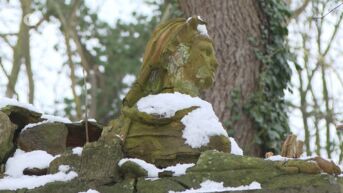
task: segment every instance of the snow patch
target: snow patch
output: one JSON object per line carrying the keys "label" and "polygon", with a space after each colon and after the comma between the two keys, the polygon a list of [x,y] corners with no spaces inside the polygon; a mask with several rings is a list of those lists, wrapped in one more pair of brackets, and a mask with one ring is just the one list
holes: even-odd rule
{"label": "snow patch", "polygon": [[38,123],[32,123],[25,126],[22,130],[23,131],[29,128],[31,128],[38,125],[46,123],[58,122],[65,123],[71,123],[71,121],[67,118],[65,118],[57,116],[44,114],[37,108],[31,104],[23,103],[19,102],[15,99],[2,97],[1,99],[0,97],[0,109],[9,105],[14,106],[15,106],[27,109],[27,110],[42,114],[41,118],[46,120]]}
{"label": "snow patch", "polygon": [[35,112],[40,113],[41,111],[37,108],[32,105],[33,104],[28,104],[20,102],[19,102],[15,99],[11,98],[1,97],[0,100],[0,109],[9,105],[14,106],[21,107],[29,110]]}
{"label": "snow patch", "polygon": [[229,139],[231,143],[231,154],[238,155],[244,156],[243,155],[243,151],[238,145],[234,138],[230,137],[229,138]]}
{"label": "snow patch", "polygon": [[68,172],[70,170],[70,166],[68,165],[60,165],[58,169],[60,170],[58,171],[64,172]]}
{"label": "snow patch", "polygon": [[[97,120],[93,118],[88,118],[88,120],[87,118],[88,122],[95,122],[96,124]],[[83,120],[79,120],[78,123],[81,123],[85,121],[84,118]]]}
{"label": "snow patch", "polygon": [[46,120],[36,123],[31,123],[26,125],[21,131],[22,132],[26,130],[27,129],[32,128],[39,125],[47,123],[52,123],[56,122],[63,123],[71,123],[71,121],[67,118],[60,117],[52,115],[43,114],[41,117],[42,119],[46,119]]}
{"label": "snow patch", "polygon": [[24,168],[37,168],[42,169],[47,168],[52,160],[59,156],[53,156],[44,151],[38,150],[29,152],[25,152],[19,149],[17,149],[13,157],[12,157],[7,160],[5,173],[6,175],[4,178],[0,179],[0,190],[14,190],[26,188],[31,189],[39,187],[51,182],[60,181],[68,181],[78,176],[77,172],[69,171],[70,167],[66,165],[59,166],[59,172],[52,174],[45,175],[41,176],[31,176],[23,175]]}
{"label": "snow patch", "polygon": [[[302,156],[298,158],[292,158],[284,157],[280,155],[275,155],[273,156],[272,156],[268,158],[264,159],[267,160],[276,161],[280,161],[295,160],[293,159],[298,160],[309,160],[314,158],[318,156]],[[330,161],[329,159],[328,161]]]}
{"label": "snow patch", "polygon": [[79,156],[83,155],[82,154],[83,148],[81,147],[76,147],[72,149],[73,154],[75,154]]}
{"label": "snow patch", "polygon": [[172,171],[174,172],[173,176],[179,176],[184,175],[186,174],[186,170],[189,168],[194,166],[196,164],[190,163],[192,164],[178,164],[174,166],[170,166],[166,168],[160,170],[163,171]]}
{"label": "snow patch", "polygon": [[44,114],[40,117],[43,119],[45,119],[51,122],[56,122],[67,123],[71,123],[71,121],[67,118],[57,116]]}
{"label": "snow patch", "polygon": [[26,125],[21,131],[22,132],[23,132],[28,129],[32,128],[39,125],[47,123],[51,123],[51,121],[47,120],[44,121],[36,123],[31,123]]}
{"label": "snow patch", "polygon": [[90,189],[85,192],[78,192],[81,193],[100,193],[98,191],[91,189]]}
{"label": "snow patch", "polygon": [[202,35],[209,37],[207,29],[205,24],[198,24],[197,27],[197,31]]}
{"label": "snow patch", "polygon": [[[204,20],[200,17],[202,16],[197,16],[197,20],[198,18],[199,20],[204,22]],[[187,17],[186,23],[188,23],[192,18],[193,17],[189,17],[188,19]]]}
{"label": "snow patch", "polygon": [[202,17],[198,15],[197,18],[201,21],[205,21],[201,18]]}
{"label": "snow patch", "polygon": [[260,183],[256,182],[255,181],[248,185],[244,185],[236,187],[224,187],[223,182],[217,182],[209,180],[206,180],[199,185],[202,186],[198,189],[191,189],[179,192],[169,191],[169,193],[201,193],[216,192],[231,191],[235,191],[252,190],[261,189],[261,187]]}
{"label": "snow patch", "polygon": [[45,175],[41,176],[28,176],[24,175],[17,177],[15,177],[7,176],[2,179],[0,179],[0,190],[14,190],[26,188],[29,189],[33,189],[38,187],[43,186],[48,183],[58,181],[62,181],[64,182],[69,181],[73,179],[79,175],[75,171],[71,171],[67,173],[63,171],[60,170],[58,173]]}
{"label": "snow patch", "polygon": [[131,87],[135,80],[136,80],[136,76],[132,74],[126,74],[122,80],[122,83],[128,86],[129,87]]}
{"label": "snow patch", "polygon": [[280,155],[276,155],[269,157],[264,160],[277,161],[286,161],[292,159],[292,158],[283,157]]}
{"label": "snow patch", "polygon": [[118,164],[120,168],[125,162],[130,161],[131,161],[137,164],[142,167],[142,168],[148,172],[148,177],[158,177],[158,172],[160,171],[155,165],[148,163],[143,160],[135,158],[123,158],[125,159],[121,159]]}
{"label": "snow patch", "polygon": [[[137,164],[147,171],[148,173],[148,177],[151,178],[158,178],[158,173],[160,172],[167,171],[171,171],[173,172],[173,176],[180,176],[186,174],[186,170],[191,167],[195,165],[193,164],[178,164],[174,166],[170,166],[166,168],[160,169],[155,166],[155,165],[148,163],[145,161],[140,159],[134,158],[123,158],[125,159],[121,159],[118,164],[120,168],[125,162],[130,161],[131,161]],[[156,179],[151,179],[154,180]]]}
{"label": "snow patch", "polygon": [[182,118],[181,121],[185,126],[182,137],[186,140],[186,144],[190,145],[193,148],[200,148],[200,147],[208,144],[211,136],[215,136],[222,135],[228,137],[227,133],[218,119],[214,112],[211,104],[203,100],[198,97],[192,97],[188,95],[176,92],[174,93],[163,93],[155,95],[149,95],[140,99],[137,103],[137,107],[139,111],[154,115],[159,115],[160,117],[164,117],[169,118],[175,115],[176,112],[180,110],[185,109],[192,107],[199,107],[194,110]]}
{"label": "snow patch", "polygon": [[9,158],[6,163],[6,169],[5,174],[11,177],[21,177],[25,168],[37,168],[41,169],[48,168],[51,161],[55,159],[58,156],[53,156],[45,151],[39,150],[29,152],[25,152],[19,149],[17,149],[13,156],[14,157]]}

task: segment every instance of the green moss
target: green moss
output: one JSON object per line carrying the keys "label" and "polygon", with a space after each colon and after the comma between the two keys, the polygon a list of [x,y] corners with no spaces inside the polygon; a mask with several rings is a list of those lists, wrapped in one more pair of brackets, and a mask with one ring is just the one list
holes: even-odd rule
{"label": "green moss", "polygon": [[109,183],[117,182],[121,180],[121,177],[119,173],[119,169],[117,164],[123,156],[121,149],[120,140],[117,138],[109,140],[100,140],[96,142],[88,143],[84,146],[81,157],[81,162],[80,167],[79,178],[83,181],[87,182],[89,184],[97,185],[101,185]]}
{"label": "green moss", "polygon": [[115,184],[113,185],[108,185],[100,186],[96,188],[99,192],[104,193],[134,193],[136,192],[135,189],[136,180],[134,179],[127,179],[123,181]]}
{"label": "green moss", "polygon": [[120,170],[123,175],[127,178],[148,177],[148,171],[143,168],[138,164],[134,162],[129,160],[130,161],[126,161],[122,166],[121,164]]}
{"label": "green moss", "polygon": [[57,173],[59,171],[58,169],[60,165],[67,165],[71,167],[74,172],[79,173],[80,169],[81,157],[78,155],[74,154],[71,152],[65,152],[59,157],[55,159],[50,163],[48,171],[51,174]]}
{"label": "green moss", "polygon": [[30,190],[28,190],[24,193],[75,193],[79,192],[86,191],[90,188],[87,184],[80,182],[77,180],[71,180],[73,181],[65,182],[55,182],[49,183],[41,187]]}
{"label": "green moss", "polygon": [[22,132],[21,133],[18,139],[18,145],[21,149],[25,151],[42,150],[46,151],[51,154],[56,155],[61,153],[65,151],[66,149],[68,130],[66,126],[62,123],[43,123],[45,124],[40,124],[31,129],[28,129]]}
{"label": "green moss", "polygon": [[[12,124],[8,116],[4,113],[0,111],[0,165],[3,163],[5,163],[7,159],[14,150],[14,147],[13,140],[16,127],[14,124]],[[0,168],[0,176],[2,172],[2,168]]]}
{"label": "green moss", "polygon": [[143,178],[139,178],[137,182],[136,189],[137,187],[137,193],[165,193],[169,191],[182,191],[186,188],[179,183],[171,179],[168,179],[164,178],[152,181],[153,180],[147,180]]}
{"label": "green moss", "polygon": [[259,169],[272,168],[275,164],[271,161],[267,161],[259,158],[244,156],[232,155],[232,154],[215,151],[207,151],[203,153],[202,153],[195,167],[193,167],[189,169],[190,172],[209,171],[218,171],[229,170],[250,169]]}
{"label": "green moss", "polygon": [[314,174],[318,174],[321,173],[321,169],[319,167],[316,163],[312,161],[296,160],[291,160],[287,161],[282,163],[281,162],[279,166],[284,169],[284,170],[292,173],[297,170],[300,173]]}

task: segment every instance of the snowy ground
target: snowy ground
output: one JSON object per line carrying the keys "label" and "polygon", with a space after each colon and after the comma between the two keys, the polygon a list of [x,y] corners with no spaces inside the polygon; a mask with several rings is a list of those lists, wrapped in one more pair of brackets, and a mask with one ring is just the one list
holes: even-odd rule
{"label": "snowy ground", "polygon": [[66,165],[59,166],[59,172],[54,174],[49,174],[41,176],[29,176],[23,174],[24,169],[28,168],[30,169],[34,168],[43,169],[48,168],[50,162],[60,156],[53,156],[44,151],[38,150],[29,152],[25,152],[19,149],[17,149],[13,157],[9,158],[6,163],[5,177],[0,180],[0,190],[15,190],[24,188],[31,189],[42,186],[48,183],[58,181],[68,181],[73,179],[79,175],[76,172],[72,171],[70,167]]}

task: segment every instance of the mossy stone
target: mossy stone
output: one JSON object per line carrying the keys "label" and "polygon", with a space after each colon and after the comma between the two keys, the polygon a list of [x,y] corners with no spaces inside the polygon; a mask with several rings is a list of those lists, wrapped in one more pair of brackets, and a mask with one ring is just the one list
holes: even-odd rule
{"label": "mossy stone", "polygon": [[76,180],[74,180],[67,182],[52,182],[45,185],[44,186],[29,190],[28,190],[24,193],[76,193],[84,191],[86,191],[90,188],[88,184],[84,183],[81,182],[75,179]]}
{"label": "mossy stone", "polygon": [[51,154],[55,155],[63,153],[66,149],[66,145],[68,133],[67,127],[62,123],[44,123],[32,127],[25,130],[20,133],[18,140],[18,144],[19,148],[25,151],[44,150]]}
{"label": "mossy stone", "polygon": [[134,179],[130,178],[132,179],[127,179],[113,185],[108,185],[100,186],[96,188],[100,193],[135,193],[136,191],[136,186],[135,188],[136,183],[136,179]]}
{"label": "mossy stone", "polygon": [[121,172],[125,177],[126,178],[133,178],[144,177],[148,176],[148,171],[143,168],[138,164],[132,161],[128,160],[120,166],[120,170]]}
{"label": "mossy stone", "polygon": [[43,120],[41,118],[42,114],[38,112],[32,111],[28,109],[22,107],[9,105],[7,106],[0,109],[0,110],[9,116],[9,117],[12,122],[13,123],[17,125],[19,127],[16,129],[20,130],[25,127],[25,125],[32,123],[42,122],[41,121]]}
{"label": "mossy stone", "polygon": [[169,178],[163,178],[155,180],[151,180],[143,178],[139,178],[136,185],[137,193],[165,193],[169,191],[182,191],[186,189],[185,187],[176,181],[173,180]]}
{"label": "mossy stone", "polygon": [[59,172],[58,168],[59,168],[60,165],[67,165],[71,167],[71,169],[77,173],[79,173],[80,169],[81,160],[81,156],[72,153],[71,151],[63,153],[60,157],[58,157],[51,162],[49,166],[48,172],[51,174],[53,174]]}
{"label": "mossy stone", "polygon": [[84,147],[81,157],[81,163],[80,167],[79,178],[83,181],[85,181],[91,184],[98,185],[117,182],[121,180],[121,176],[119,170],[118,162],[123,158],[123,154],[121,148],[121,142],[119,138],[114,138],[110,140],[100,140],[95,142],[87,143]]}
{"label": "mossy stone", "polygon": [[1,164],[1,163],[5,163],[10,154],[10,153],[14,151],[14,148],[13,139],[16,127],[10,120],[8,116],[4,113],[0,111],[0,166]]}

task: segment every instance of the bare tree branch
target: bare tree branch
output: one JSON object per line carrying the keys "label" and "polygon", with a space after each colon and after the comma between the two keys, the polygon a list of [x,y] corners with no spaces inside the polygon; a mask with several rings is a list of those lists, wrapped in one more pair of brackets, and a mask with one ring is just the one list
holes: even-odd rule
{"label": "bare tree branch", "polygon": [[2,58],[0,58],[0,66],[3,72],[8,79],[8,81],[10,77],[9,76],[2,63]]}
{"label": "bare tree branch", "polygon": [[309,4],[310,0],[305,0],[305,2],[299,7],[292,12],[291,19],[294,19],[298,17],[306,8]]}
{"label": "bare tree branch", "polygon": [[341,3],[332,9],[327,13],[322,16],[318,17],[312,17],[312,19],[323,19],[328,15],[337,9],[342,5],[343,5],[343,3]]}
{"label": "bare tree branch", "polygon": [[14,49],[14,47],[10,42],[7,37],[10,36],[16,36],[19,34],[17,33],[12,33],[8,34],[0,34],[0,36],[5,42],[5,43],[13,49]]}

